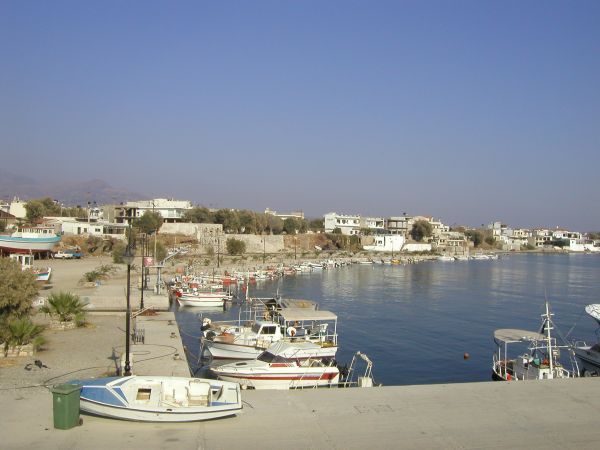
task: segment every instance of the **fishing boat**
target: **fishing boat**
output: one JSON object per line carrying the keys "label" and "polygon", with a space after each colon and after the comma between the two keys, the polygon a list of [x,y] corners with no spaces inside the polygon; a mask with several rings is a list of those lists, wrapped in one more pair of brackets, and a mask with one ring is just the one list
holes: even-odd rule
{"label": "fishing boat", "polygon": [[74,380],[68,383],[82,386],[80,394],[80,410],[92,414],[110,418],[136,421],[159,422],[185,422],[209,420],[234,415],[242,409],[240,390],[239,385],[224,381],[195,378],[148,376],[126,376],[81,380]]}
{"label": "fishing boat", "polygon": [[61,240],[61,236],[56,234],[53,227],[26,227],[16,231],[9,235],[0,235],[0,250],[9,253],[31,253],[50,252]]}
{"label": "fishing boat", "polygon": [[[547,301],[545,312],[542,316],[542,326],[539,332],[514,329],[499,329],[494,332],[494,340],[497,346],[497,350],[493,357],[493,378],[497,380],[511,381],[522,380],[535,380],[565,378],[571,378],[576,372],[565,369],[559,360],[561,349],[569,349],[567,345],[558,345],[551,333],[554,328]],[[508,350],[515,347],[525,351],[515,357],[511,357],[512,351]]]}
{"label": "fishing boat", "polygon": [[233,362],[210,366],[210,371],[221,380],[239,383],[243,388],[263,389],[287,389],[323,387],[337,387],[339,380],[340,372],[333,359],[319,357],[320,346],[309,342],[302,342],[292,343],[280,341],[273,344],[265,351],[260,354],[256,360]]}
{"label": "fishing boat", "polygon": [[52,273],[52,267],[33,267],[33,254],[18,253],[14,253],[9,256],[9,258],[17,262],[21,265],[22,270],[28,270],[32,272],[36,277],[36,281],[40,282],[45,283],[49,281]]}
{"label": "fishing boat", "polygon": [[[589,345],[584,342],[576,342],[574,346],[573,350],[577,359],[581,365],[581,375],[586,377],[595,376],[600,376],[600,343]],[[600,304],[590,304],[585,307],[585,312],[595,320],[598,324],[600,326]],[[597,336],[600,332],[600,327],[596,330]]]}
{"label": "fishing boat", "polygon": [[[254,320],[251,325],[207,323],[202,327],[203,335],[201,339],[201,354],[216,359],[244,360],[249,359],[255,359],[268,347],[273,343],[281,341],[292,342],[311,342],[319,347],[319,357],[334,358],[337,351],[337,317],[333,312],[306,308],[297,308],[291,307],[278,310],[267,310],[261,319]],[[301,351],[297,354],[299,358],[308,358],[311,354],[303,355]]]}

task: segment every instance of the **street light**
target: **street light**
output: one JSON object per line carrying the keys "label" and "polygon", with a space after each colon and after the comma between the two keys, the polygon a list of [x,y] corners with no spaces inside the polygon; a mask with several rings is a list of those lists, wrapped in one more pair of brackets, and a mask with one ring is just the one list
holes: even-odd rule
{"label": "street light", "polygon": [[130,230],[128,244],[122,257],[123,261],[127,264],[127,278],[126,299],[127,303],[126,316],[126,343],[125,350],[126,354],[125,359],[124,375],[127,376],[131,375],[130,358],[129,359],[130,351],[130,318],[131,314],[130,301],[130,280],[131,266],[135,258],[135,254],[131,245],[131,227]]}
{"label": "street light", "polygon": [[264,237],[263,238],[263,264],[265,263],[265,259],[266,245],[266,241]]}
{"label": "street light", "polygon": [[296,261],[297,257],[297,238],[298,237],[294,236],[294,258]]}
{"label": "street light", "polygon": [[142,232],[141,237],[141,248],[142,246],[141,259],[142,276],[141,285],[141,291],[140,310],[144,310],[144,300],[145,278],[145,254],[146,234]]}

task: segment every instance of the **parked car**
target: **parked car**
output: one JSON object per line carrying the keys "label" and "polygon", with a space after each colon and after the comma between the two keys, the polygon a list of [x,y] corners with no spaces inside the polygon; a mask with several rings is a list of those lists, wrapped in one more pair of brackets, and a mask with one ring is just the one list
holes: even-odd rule
{"label": "parked car", "polygon": [[73,253],[64,251],[59,251],[55,253],[54,253],[53,257],[56,259],[73,259],[74,257]]}

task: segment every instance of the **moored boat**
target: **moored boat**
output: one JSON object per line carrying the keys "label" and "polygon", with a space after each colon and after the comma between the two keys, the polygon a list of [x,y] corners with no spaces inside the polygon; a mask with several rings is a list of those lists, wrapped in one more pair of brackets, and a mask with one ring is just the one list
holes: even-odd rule
{"label": "moored boat", "polygon": [[[575,355],[581,366],[581,375],[586,377],[593,376],[600,376],[600,342],[590,345],[589,345],[584,342],[576,342],[573,348]],[[597,322],[600,327],[600,304],[590,304],[585,307],[585,312]],[[595,333],[599,335],[600,328],[598,328]]]}
{"label": "moored boat", "polygon": [[[570,371],[563,367],[559,359],[561,355],[561,348],[569,350],[567,345],[558,345],[551,332],[554,328],[548,303],[546,301],[546,310],[542,317],[542,325],[539,332],[514,329],[499,329],[494,332],[494,340],[497,346],[497,350],[493,357],[493,378],[497,380],[511,381],[520,380],[535,380],[565,378],[570,378],[577,375],[577,370]],[[517,348],[525,352],[519,353],[517,357],[512,356],[509,348]]]}
{"label": "moored boat", "polygon": [[[319,357],[334,357],[338,349],[337,336],[337,316],[329,311],[316,310],[308,308],[292,307],[266,311],[262,319],[255,320],[250,326],[227,324],[222,325],[209,323],[207,327],[203,327],[203,335],[201,339],[202,353],[207,354],[214,359],[230,359],[235,360],[254,359],[270,345],[277,341],[298,342],[306,341],[314,343],[320,348]],[[300,351],[298,358],[309,358],[308,354],[304,357]]]}
{"label": "moored boat", "polygon": [[234,415],[242,409],[240,390],[237,384],[224,381],[195,378],[150,376],[126,376],[81,380],[74,380],[68,383],[82,386],[80,394],[80,409],[85,412],[110,418],[137,421],[160,422],[184,422],[209,420]]}
{"label": "moored boat", "polygon": [[273,344],[265,351],[260,354],[256,360],[233,362],[211,366],[210,371],[222,380],[238,383],[245,388],[262,389],[286,389],[324,387],[337,387],[339,380],[340,372],[332,358],[323,358],[319,356],[320,349],[318,345],[308,342],[301,342],[293,343],[280,341]]}

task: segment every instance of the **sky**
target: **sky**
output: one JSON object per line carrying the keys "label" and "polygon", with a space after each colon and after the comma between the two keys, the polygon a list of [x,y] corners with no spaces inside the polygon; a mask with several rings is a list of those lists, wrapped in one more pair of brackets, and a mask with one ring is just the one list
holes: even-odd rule
{"label": "sky", "polygon": [[582,231],[600,230],[598,199],[600,153],[600,2],[596,1],[222,1],[16,1],[0,1],[0,156],[3,170],[48,181],[101,179],[115,186],[157,197],[172,197],[208,207],[282,211],[302,210],[310,218],[333,212],[381,217],[406,214],[433,216],[448,224],[481,225],[497,220],[515,227],[568,227]]}

